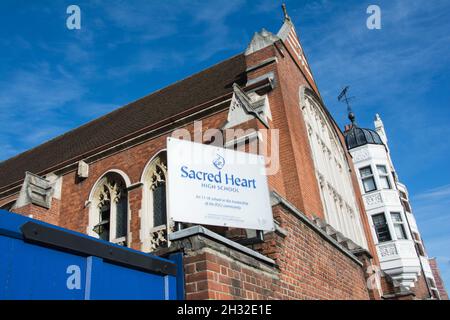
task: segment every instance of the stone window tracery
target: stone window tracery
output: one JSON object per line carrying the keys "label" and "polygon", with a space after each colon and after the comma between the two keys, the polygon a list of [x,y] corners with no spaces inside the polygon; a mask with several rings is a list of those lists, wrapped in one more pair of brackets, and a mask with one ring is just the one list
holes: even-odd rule
{"label": "stone window tracery", "polygon": [[153,227],[156,227],[167,224],[166,196],[166,178],[167,168],[165,162],[157,161],[151,174],[151,184],[150,188],[152,192],[153,204]]}
{"label": "stone window tracery", "polygon": [[142,228],[143,250],[151,252],[169,245],[168,234],[173,231],[173,226],[168,219],[166,202],[167,170],[167,159],[166,152],[163,151],[153,158],[145,170],[144,177],[144,202]]}
{"label": "stone window tracery", "polygon": [[91,206],[90,220],[88,234],[91,230],[91,235],[96,236],[102,240],[109,241],[122,245],[127,245],[128,225],[128,195],[126,185],[122,177],[116,173],[108,173],[101,179],[95,188]]}
{"label": "stone window tracery", "polygon": [[344,149],[339,142],[339,138],[335,132],[333,125],[320,105],[306,90],[302,99],[303,104],[302,109],[307,128],[311,147],[311,151],[316,171],[316,175],[320,188],[321,197],[327,222],[346,236],[361,246],[367,248],[367,243],[363,230],[360,216],[353,213],[360,211],[357,208],[356,198],[350,174],[350,168],[348,164]]}

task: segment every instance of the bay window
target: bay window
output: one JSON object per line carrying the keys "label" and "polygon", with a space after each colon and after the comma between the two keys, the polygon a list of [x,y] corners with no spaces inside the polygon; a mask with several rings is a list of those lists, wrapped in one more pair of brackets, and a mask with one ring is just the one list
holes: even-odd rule
{"label": "bay window", "polygon": [[380,187],[383,189],[391,189],[391,185],[390,183],[388,171],[387,172],[386,166],[382,165],[377,165],[376,168],[377,166],[378,176],[379,174]]}
{"label": "bay window", "polygon": [[378,242],[384,242],[392,240],[388,225],[386,219],[384,212],[379,214],[373,215],[372,218],[378,240]]}
{"label": "bay window", "polygon": [[407,239],[407,238],[403,221],[401,214],[402,213],[397,212],[393,212],[392,214],[391,212],[391,217],[396,235],[398,240]]}
{"label": "bay window", "polygon": [[360,171],[363,186],[366,193],[373,191],[377,189],[372,169],[370,166],[366,166],[368,167],[361,168]]}

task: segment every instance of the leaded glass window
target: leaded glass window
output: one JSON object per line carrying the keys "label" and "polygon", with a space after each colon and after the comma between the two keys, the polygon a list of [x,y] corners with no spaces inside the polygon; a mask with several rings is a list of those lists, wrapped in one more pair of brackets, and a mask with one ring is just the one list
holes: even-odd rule
{"label": "leaded glass window", "polygon": [[110,232],[110,204],[108,200],[100,209],[99,222],[99,223],[96,227],[96,231],[99,235],[99,238],[103,240],[108,241],[111,239],[109,238]]}
{"label": "leaded glass window", "polygon": [[394,229],[398,240],[399,239],[407,239],[407,238],[403,222],[401,214],[398,212],[393,212],[395,213],[391,213],[392,223],[393,221]]}
{"label": "leaded glass window", "polygon": [[166,202],[167,188],[167,158],[166,151],[161,151],[150,162],[144,173],[144,181],[145,185],[144,192],[144,204],[145,214],[142,220],[141,231],[144,235],[143,242],[143,249],[153,252],[161,248],[166,248],[170,243],[168,239],[168,234],[173,231],[173,225],[169,221]]}
{"label": "leaded glass window", "polygon": [[163,183],[160,183],[154,188],[153,193],[153,217],[154,227],[161,226],[159,225],[164,225],[167,223],[166,210],[166,186],[165,182],[161,182]]}
{"label": "leaded glass window", "polygon": [[126,237],[127,235],[127,219],[128,213],[127,215],[128,207],[128,200],[126,196],[122,196],[119,200],[117,204],[117,208],[116,229],[116,236],[117,238]]}
{"label": "leaded glass window", "polygon": [[360,171],[361,176],[364,189],[366,193],[369,192],[373,191],[377,189],[372,169],[370,166],[366,166],[368,167],[361,168]]}
{"label": "leaded glass window", "polygon": [[376,234],[379,242],[383,242],[390,241],[391,237],[388,225],[384,213],[380,213],[382,214],[377,214],[372,216],[372,218],[374,225]]}
{"label": "leaded glass window", "polygon": [[391,189],[391,185],[390,183],[388,171],[387,172],[386,166],[382,165],[377,165],[377,168],[381,185],[379,186],[383,189]]}
{"label": "leaded glass window", "polygon": [[152,217],[152,227],[154,228],[168,224],[167,223],[166,193],[166,176],[167,172],[166,157],[166,153],[162,152],[158,157],[154,159],[151,166],[150,165],[149,174],[151,197],[150,201],[152,205],[150,213]]}
{"label": "leaded glass window", "polygon": [[115,173],[109,173],[102,179],[95,193],[95,198],[94,200],[98,211],[92,218],[96,220],[91,230],[95,232],[99,238],[103,240],[125,245],[128,231],[128,199],[126,186],[121,176]]}

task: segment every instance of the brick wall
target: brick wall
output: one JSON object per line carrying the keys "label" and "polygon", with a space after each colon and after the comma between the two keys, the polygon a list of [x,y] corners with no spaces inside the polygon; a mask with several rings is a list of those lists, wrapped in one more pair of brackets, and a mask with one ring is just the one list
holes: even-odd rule
{"label": "brick wall", "polygon": [[[277,85],[275,90],[269,93],[269,97],[273,119],[272,126],[280,130],[280,152],[281,172],[269,179],[272,189],[276,191],[308,216],[312,217],[317,216],[324,219],[324,215],[319,188],[315,173],[315,169],[306,127],[300,107],[299,95],[301,86],[310,88],[309,84],[292,57],[280,42],[247,56],[247,65],[253,66],[271,57],[276,57],[278,63],[273,63],[249,73],[248,78],[253,79],[272,71],[276,75]],[[370,226],[367,217],[350,153],[346,152],[347,162],[350,168],[352,181],[362,224],[366,237],[369,251],[373,257],[375,264],[379,265],[377,254],[371,234]],[[347,151],[343,134],[332,118],[330,120],[333,124],[344,150]]]}
{"label": "brick wall", "polygon": [[369,299],[369,293],[367,289],[364,269],[358,262],[340,249],[316,229],[282,206],[278,205],[273,208],[275,216],[287,233],[274,232],[266,235],[266,241],[261,245],[254,245],[254,248],[274,260],[275,265],[265,264],[230,249],[220,251],[212,246],[195,247],[194,250],[188,250],[184,261],[185,265],[186,293],[187,299]]}
{"label": "brick wall", "polygon": [[429,289],[426,282],[426,278],[423,276],[423,272],[422,275],[418,277],[418,279],[416,282],[414,287],[411,291],[415,294],[415,298],[421,300],[430,298],[430,294]]}
{"label": "brick wall", "polygon": [[273,72],[277,80],[275,89],[268,95],[273,118],[272,127],[278,129],[280,133],[280,157],[281,171],[271,180],[276,180],[272,188],[291,202],[298,208],[310,216],[316,215],[323,218],[323,211],[318,184],[316,180],[314,167],[305,124],[299,105],[299,90],[302,85],[308,84],[289,55],[279,50],[277,46],[270,46],[246,57],[248,66],[253,66],[271,57],[277,58],[277,62],[255,70],[248,74],[248,79],[251,80],[269,72]]}
{"label": "brick wall", "polygon": [[262,244],[262,251],[275,260],[281,271],[281,286],[283,298],[291,297],[295,299],[369,299],[363,267],[345,254],[308,224],[303,221],[297,216],[278,204],[273,210],[275,219],[280,222],[280,226],[288,232],[286,238],[274,232],[268,243]]}
{"label": "brick wall", "polygon": [[381,285],[384,298],[392,300],[424,300],[430,298],[430,293],[424,275],[419,276],[417,281],[414,283],[414,287],[410,288],[410,292],[400,292],[399,288],[394,286],[392,279],[386,275],[381,278]]}
{"label": "brick wall", "polygon": [[[89,198],[89,194],[97,181],[107,172],[114,169],[122,171],[127,175],[130,180],[132,185],[141,182],[140,180],[146,166],[153,157],[162,150],[166,148],[166,140],[169,134],[165,134],[156,138],[117,153],[95,162],[89,164],[89,178],[77,183],[76,172],[71,172],[66,175],[63,180],[61,214],[58,223],[62,227],[84,233],[88,224],[88,218],[89,208],[85,205]],[[143,185],[129,191],[129,206],[130,210],[129,215],[130,219],[131,247],[138,250],[142,249],[139,235],[140,229],[140,212],[142,204]],[[203,120],[203,130],[220,127],[225,123],[227,115],[226,111],[212,115],[212,116]],[[185,126],[193,135],[194,129],[192,124]]]}
{"label": "brick wall", "polygon": [[392,279],[391,281],[390,277],[385,274],[386,275],[381,276],[380,281],[381,286],[381,290],[384,296],[394,295],[396,291],[396,289],[393,284]]}
{"label": "brick wall", "polygon": [[[287,199],[308,216],[318,216],[323,218],[323,210],[317,181],[315,176],[313,163],[304,121],[299,106],[299,87],[308,84],[290,56],[285,51],[283,52],[281,43],[276,46],[270,46],[247,57],[247,65],[251,66],[271,57],[276,57],[278,62],[252,71],[248,75],[249,81],[268,72],[275,72],[277,84],[274,90],[268,93],[273,119],[270,124],[272,128],[280,130],[280,171],[268,179],[271,190],[275,191]],[[114,169],[123,171],[129,178],[132,184],[138,183],[145,166],[151,158],[161,150],[165,148],[166,134],[108,156],[89,164],[89,178],[78,182],[74,171],[65,173],[62,189],[61,214],[55,223],[69,229],[81,232],[86,232],[89,208],[85,205],[89,199],[89,194],[96,181],[108,171]],[[139,248],[139,230],[140,226],[139,213],[141,206],[142,188],[138,188],[130,194],[130,208],[132,243],[133,248]],[[210,116],[203,120],[203,130],[210,128],[220,128],[226,122],[227,110]],[[195,131],[191,123],[185,126],[191,132]]]}
{"label": "brick wall", "polygon": [[55,225],[59,225],[59,218],[61,201],[52,197],[51,205],[50,209],[49,209],[32,204],[28,204],[22,207],[13,209],[11,211],[18,214],[29,217],[51,224]]}
{"label": "brick wall", "polygon": [[436,286],[439,292],[441,300],[449,300],[449,298],[443,281],[439,270],[436,258],[431,258],[433,259],[429,259],[430,266],[436,283]]}
{"label": "brick wall", "polygon": [[279,281],[277,276],[278,272],[274,269],[269,272],[250,266],[240,261],[222,254],[213,250],[200,250],[184,258],[184,264],[186,287],[186,298],[189,300],[203,300],[207,299],[222,300],[241,299],[264,300],[273,299],[276,295],[276,289],[279,285]]}
{"label": "brick wall", "polygon": [[[265,244],[255,248],[273,259],[278,266],[269,268],[260,264],[251,264],[243,257],[241,262],[235,256],[228,256],[220,252],[200,250],[186,255],[186,281],[187,297],[191,299],[197,298],[296,299],[367,299],[369,295],[365,287],[365,277],[363,268],[356,262],[337,248],[308,225],[281,207],[275,207],[274,214],[289,235],[285,237],[278,234],[269,235]],[[323,210],[305,125],[299,106],[299,87],[308,84],[289,55],[284,54],[275,46],[270,46],[247,57],[249,67],[269,57],[276,57],[279,61],[251,72],[247,77],[251,79],[271,71],[277,76],[277,87],[268,94],[273,120],[270,124],[271,128],[280,129],[280,171],[268,179],[270,187],[291,202],[309,217],[316,216],[323,217]],[[120,170],[126,174],[132,185],[139,183],[145,167],[152,157],[166,147],[167,133],[134,146],[123,149],[102,159],[89,163],[89,177],[81,181],[77,179],[74,171],[64,173],[61,201],[52,205],[51,212],[42,212],[35,208],[22,208],[18,211],[24,214],[36,214],[35,218],[86,234],[88,224],[89,194],[97,181],[109,170]],[[137,186],[128,193],[131,240],[131,247],[139,250],[141,246],[140,232],[140,212],[142,205],[142,186]],[[210,115],[204,120],[203,130],[222,127],[227,118],[227,110]],[[194,129],[191,123],[184,127],[193,133]]]}

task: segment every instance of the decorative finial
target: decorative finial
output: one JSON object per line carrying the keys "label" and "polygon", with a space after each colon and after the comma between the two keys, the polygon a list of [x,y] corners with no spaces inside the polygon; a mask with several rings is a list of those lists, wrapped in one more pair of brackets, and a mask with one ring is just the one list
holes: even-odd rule
{"label": "decorative finial", "polygon": [[352,112],[351,111],[348,115],[349,120],[351,121],[354,126],[355,123],[356,117],[354,113]]}
{"label": "decorative finial", "polygon": [[290,18],[287,12],[286,4],[284,3],[283,2],[282,7],[284,15],[284,19],[287,20],[291,21],[290,20]]}
{"label": "decorative finial", "polygon": [[342,102],[343,101],[346,103],[347,107],[348,117],[351,122],[353,126],[356,126],[356,117],[352,110],[351,106],[349,102],[349,101],[353,99],[355,97],[347,97],[347,93],[349,88],[349,86],[346,86],[341,92],[339,96],[338,97],[338,101]]}

